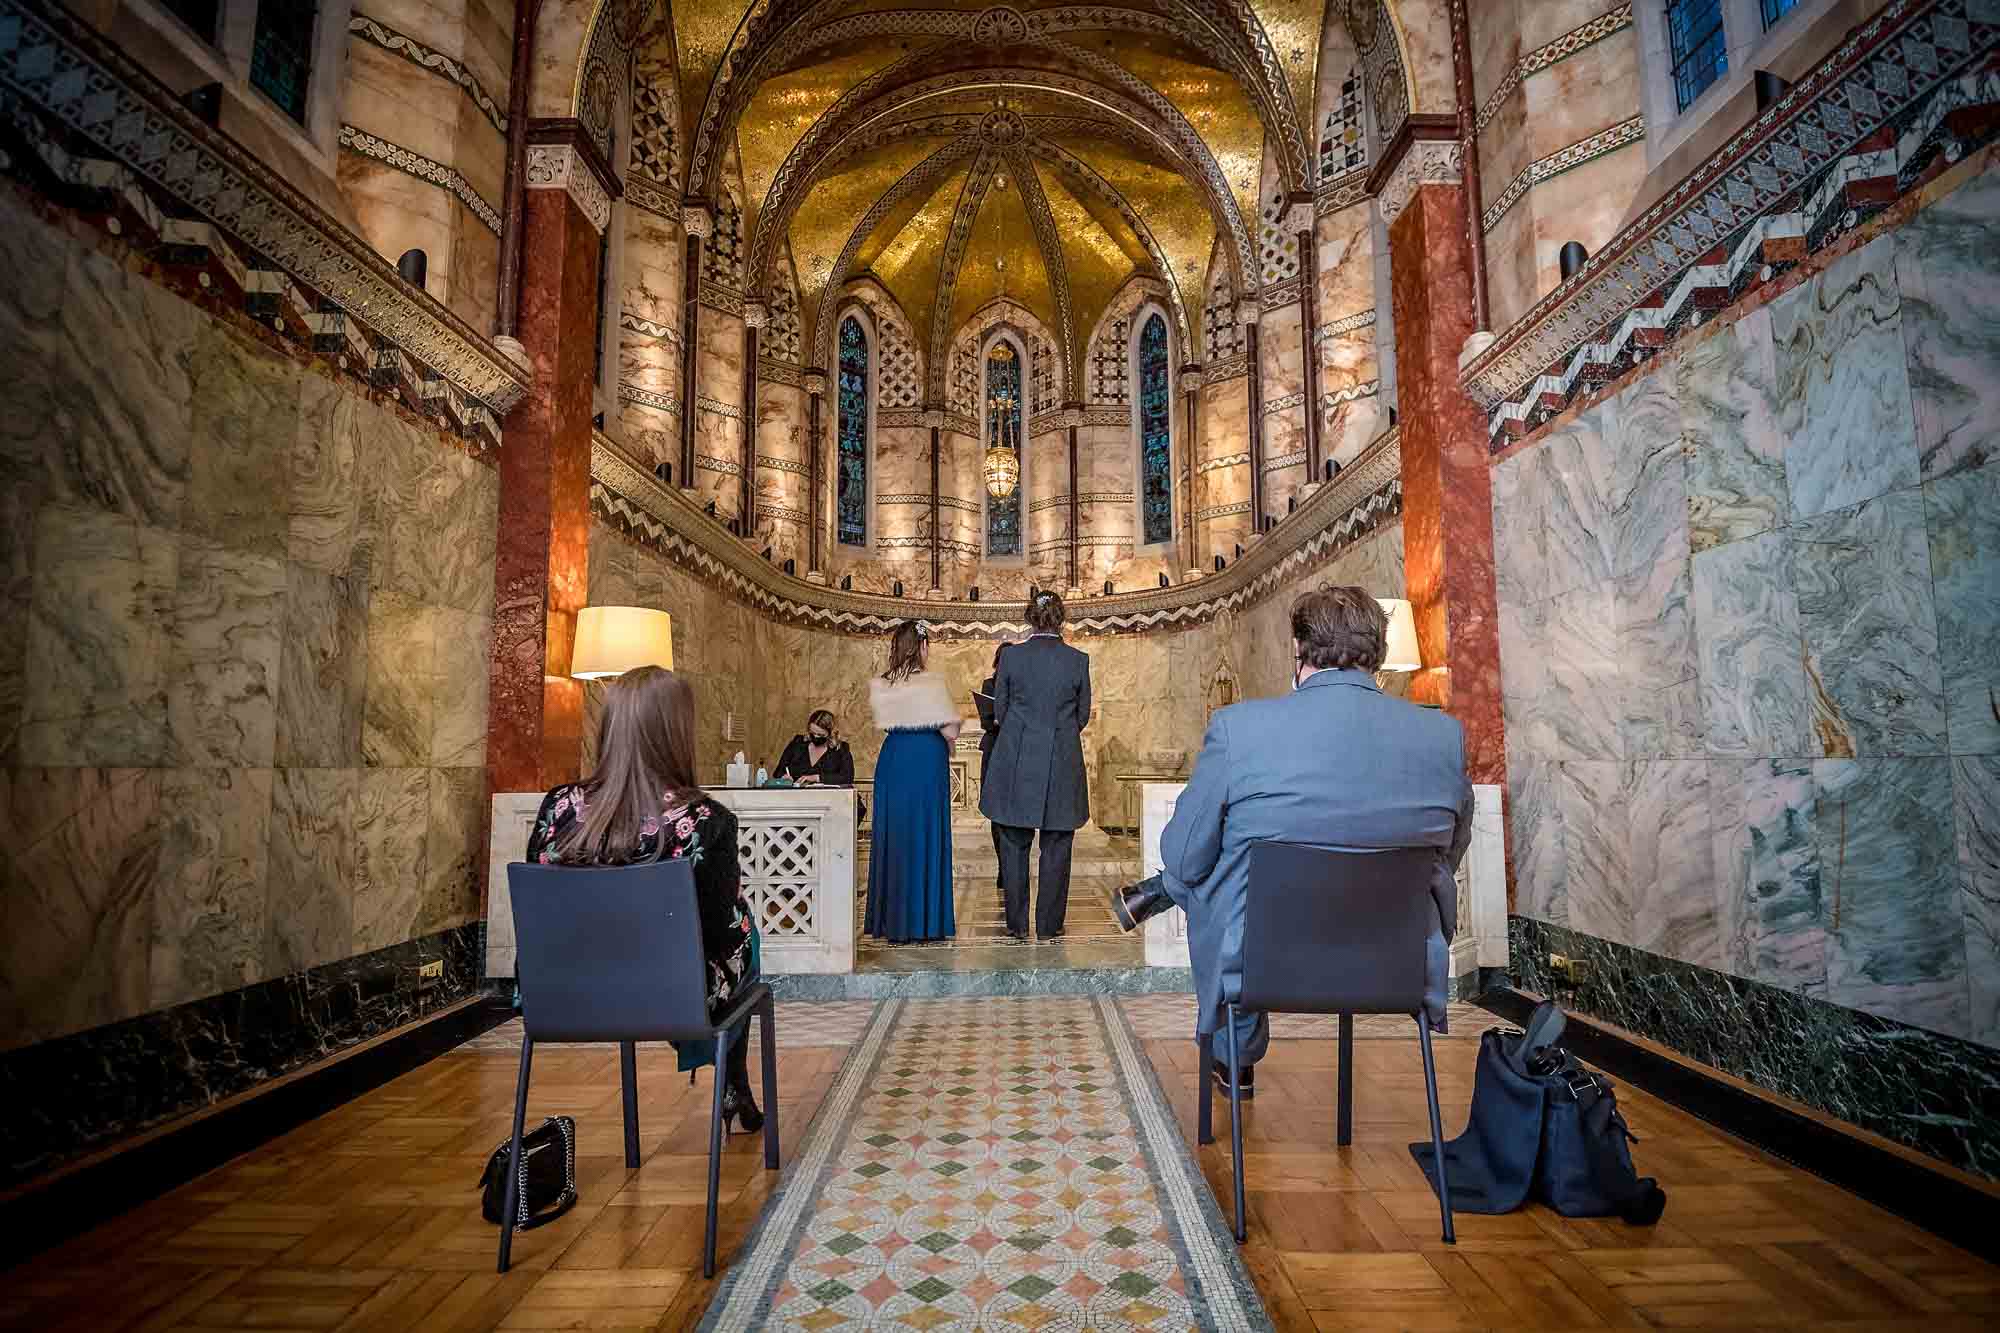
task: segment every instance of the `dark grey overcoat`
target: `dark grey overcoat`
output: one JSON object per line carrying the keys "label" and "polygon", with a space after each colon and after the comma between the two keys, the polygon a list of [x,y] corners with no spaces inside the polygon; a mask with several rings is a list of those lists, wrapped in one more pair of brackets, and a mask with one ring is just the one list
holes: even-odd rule
{"label": "dark grey overcoat", "polygon": [[1091,704],[1089,657],[1054,636],[1035,636],[1003,653],[995,680],[993,710],[999,729],[981,789],[981,812],[996,824],[1052,830],[1075,830],[1088,821],[1088,790],[1080,734],[1089,721]]}

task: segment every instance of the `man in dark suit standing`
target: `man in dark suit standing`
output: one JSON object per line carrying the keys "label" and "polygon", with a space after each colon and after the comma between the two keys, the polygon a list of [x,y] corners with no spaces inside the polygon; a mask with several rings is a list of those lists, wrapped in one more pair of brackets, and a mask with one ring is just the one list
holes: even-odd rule
{"label": "man in dark suit standing", "polygon": [[1074,831],[1088,820],[1088,796],[1080,733],[1089,722],[1091,699],[1088,656],[1063,642],[1059,632],[1066,613],[1059,595],[1040,589],[1031,594],[1027,614],[1031,637],[1011,647],[997,662],[992,706],[998,732],[982,786],[981,810],[996,826],[1008,932],[1018,940],[1028,936],[1028,853],[1040,831],[1039,888],[1036,897],[1036,934],[1045,941],[1063,934]]}

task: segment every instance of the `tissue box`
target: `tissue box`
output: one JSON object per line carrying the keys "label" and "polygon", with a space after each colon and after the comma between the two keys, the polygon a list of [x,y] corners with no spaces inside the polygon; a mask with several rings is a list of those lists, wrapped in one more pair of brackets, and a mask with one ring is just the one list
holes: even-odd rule
{"label": "tissue box", "polygon": [[725,786],[729,788],[747,788],[750,784],[750,767],[748,763],[731,763],[726,765]]}

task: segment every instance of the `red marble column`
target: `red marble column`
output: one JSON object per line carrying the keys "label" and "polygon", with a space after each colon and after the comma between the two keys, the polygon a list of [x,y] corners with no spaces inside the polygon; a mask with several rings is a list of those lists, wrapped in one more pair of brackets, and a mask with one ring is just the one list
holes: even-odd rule
{"label": "red marble column", "polygon": [[589,492],[599,231],[566,188],[531,188],[525,192],[519,335],[533,366],[533,389],[504,423],[489,704],[488,761],[495,792],[543,790],[579,776],[582,724],[582,684],[568,675],[576,612],[586,604],[588,581]]}
{"label": "red marble column", "polygon": [[1500,691],[1490,483],[1483,419],[1460,385],[1457,357],[1475,326],[1462,185],[1420,184],[1389,229],[1402,471],[1406,581],[1425,667],[1413,680],[1409,698],[1442,706],[1465,726],[1468,772],[1475,783],[1504,782],[1505,752]]}

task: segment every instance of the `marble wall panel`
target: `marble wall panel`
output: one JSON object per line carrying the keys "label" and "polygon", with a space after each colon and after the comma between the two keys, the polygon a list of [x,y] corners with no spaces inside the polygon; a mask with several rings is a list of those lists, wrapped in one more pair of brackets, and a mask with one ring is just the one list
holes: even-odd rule
{"label": "marble wall panel", "polygon": [[426,764],[430,759],[437,688],[434,680],[438,612],[432,607],[388,591],[379,591],[369,600],[367,628],[367,667],[361,753],[368,766],[405,767]]}
{"label": "marble wall panel", "polygon": [[[1639,62],[1638,27],[1631,25],[1543,68],[1523,81],[1519,94],[1524,102],[1526,134],[1531,158],[1543,158],[1640,112],[1643,82]],[[1580,24],[1581,20],[1536,41],[1536,47]],[[1576,8],[1536,3],[1520,6],[1525,10]],[[1622,212],[1631,198],[1627,195],[1614,200],[1617,211]],[[1594,252],[1599,238],[1578,237]],[[1551,15],[1542,15],[1540,22],[1551,22]]]}
{"label": "marble wall panel", "polygon": [[[1643,141],[1636,141],[1541,180],[1529,190],[1513,212],[1528,210],[1533,225],[1517,235],[1535,264],[1527,295],[1531,303],[1560,284],[1560,248],[1569,240],[1577,240],[1594,254],[1616,235],[1628,209],[1646,179],[1646,156]],[[1622,115],[1607,115],[1603,121],[1569,142],[1577,141],[1636,113],[1636,107]]]}
{"label": "marble wall panel", "polygon": [[353,888],[356,853],[354,809],[362,770],[289,768],[277,770],[274,783],[266,867],[268,916],[265,943],[264,975],[278,975],[347,958],[353,953]]}
{"label": "marble wall panel", "polygon": [[1715,756],[1779,757],[1809,754],[1809,714],[1807,686],[1801,658],[1798,604],[1792,587],[1780,576],[1789,563],[1786,536],[1772,531],[1703,551],[1692,557],[1696,649],[1708,751]]}
{"label": "marble wall panel", "polygon": [[61,311],[62,344],[52,361],[53,431],[42,442],[42,463],[51,499],[114,510],[163,527],[178,524],[188,480],[193,383],[191,370],[201,317],[193,307],[102,256],[78,250],[71,258]]}
{"label": "marble wall panel", "polygon": [[146,1007],[161,1008],[243,987],[263,978],[266,913],[265,879],[274,772],[267,768],[177,768],[160,772],[161,859],[151,903],[149,989]]}
{"label": "marble wall panel", "polygon": [[353,859],[351,952],[366,952],[421,935],[428,880],[427,853],[431,823],[430,772],[428,768],[369,768],[356,776],[352,799]]}
{"label": "marble wall panel", "polygon": [[1374,238],[1370,205],[1365,201],[1318,217],[1314,226],[1318,283],[1316,313],[1319,323],[1324,324],[1371,309],[1375,305],[1373,244]]}
{"label": "marble wall panel", "polygon": [[1277,399],[1303,391],[1303,339],[1300,308],[1295,302],[1263,312],[1258,329],[1258,358],[1261,369],[1263,400],[1267,404]]}
{"label": "marble wall panel", "polygon": [[1803,517],[1845,507],[1920,480],[1920,467],[1895,271],[1895,242],[1883,235],[1836,260],[1823,271],[1770,304],[1786,476],[1793,516]]}
{"label": "marble wall panel", "polygon": [[1965,931],[1965,944],[1969,991],[1969,1036],[1989,1046],[2000,1046],[2000,757],[1988,755],[1953,759],[1952,770],[1957,863]]}
{"label": "marble wall panel", "polygon": [[287,566],[286,616],[279,677],[276,761],[280,766],[349,767],[362,763],[364,718],[369,667],[368,644],[368,577],[366,569],[343,575],[328,574],[291,561]]}
{"label": "marble wall panel", "polygon": [[1614,580],[1613,607],[1616,620],[1616,687],[1623,707],[1619,720],[1620,754],[1628,759],[1705,757],[1705,728],[1695,642],[1690,559],[1683,553]]}
{"label": "marble wall panel", "polygon": [[1629,868],[1630,835],[1625,803],[1631,798],[1625,783],[1634,770],[1614,761],[1567,761],[1558,765],[1555,781],[1557,805],[1560,813],[1567,923],[1572,928],[1621,943],[1629,942],[1634,929],[1634,881]]}
{"label": "marble wall panel", "polygon": [[303,377],[286,487],[287,558],[307,568],[331,574],[346,574],[368,560],[372,544],[372,526],[360,470],[366,450],[365,437],[382,428],[383,409],[324,376],[309,374]]}
{"label": "marble wall panel", "polygon": [[1532,211],[1517,206],[1502,216],[1484,238],[1488,262],[1489,319],[1496,330],[1512,327],[1547,290],[1541,287],[1534,237],[1535,221]]}
{"label": "marble wall panel", "polygon": [[393,413],[384,411],[363,438],[362,473],[365,499],[376,535],[369,570],[371,592],[388,592],[412,601],[430,601],[436,596],[437,575],[445,560],[444,544],[445,524],[436,506],[454,489],[445,456],[431,437]]}
{"label": "marble wall panel", "polygon": [[1923,490],[1949,744],[1954,754],[2000,754],[2000,597],[1995,590],[2000,588],[2000,465],[1990,464],[1927,483]]}
{"label": "marble wall panel", "polygon": [[1812,764],[1804,759],[1715,760],[1710,763],[1709,792],[1719,956],[1715,966],[1724,971],[1790,990],[1824,997],[1827,976],[1825,916]]}
{"label": "marble wall panel", "polygon": [[1497,600],[1503,605],[1535,601],[1547,596],[1547,531],[1544,513],[1548,498],[1547,453],[1536,448],[1511,456],[1492,468],[1491,478]]}
{"label": "marble wall panel", "polygon": [[177,542],[170,532],[116,513],[51,505],[38,514],[34,539],[37,557],[26,637],[22,723],[18,745],[20,763],[49,766],[157,766],[167,762],[170,749],[166,692],[171,620],[179,562]]}
{"label": "marble wall panel", "polygon": [[435,456],[425,478],[430,488],[420,510],[436,530],[433,540],[436,562],[425,599],[433,604],[481,617],[491,616],[497,548],[499,511],[499,475],[496,469],[486,466],[431,437],[419,434],[419,445]]}
{"label": "marble wall panel", "polygon": [[474,767],[485,761],[489,697],[488,666],[491,638],[491,620],[474,614],[441,608],[432,613],[433,655],[428,681],[432,693],[429,708],[431,727],[428,750],[422,762],[446,768]]}
{"label": "marble wall panel", "polygon": [[1621,733],[1625,727],[1626,689],[1619,672],[1617,584],[1607,581],[1562,594],[1549,601],[1546,642],[1548,659],[1544,716],[1551,739],[1551,755],[1564,760],[1612,760],[1623,756]]}
{"label": "marble wall panel", "polygon": [[10,210],[7,227],[0,227],[0,267],[12,277],[0,290],[0,346],[7,350],[12,388],[8,411],[0,422],[0,469],[10,491],[29,486],[42,489],[52,461],[44,455],[58,441],[58,376],[65,373],[59,360],[65,338],[61,315],[68,268],[74,247],[67,237],[31,215]]}
{"label": "marble wall panel", "polygon": [[1688,453],[1687,474],[1688,527],[1693,549],[1702,550],[1776,527],[1789,517],[1769,309],[1765,306],[1683,349],[1675,362],[1673,389],[1679,404]]}
{"label": "marble wall panel", "polygon": [[18,768],[6,772],[9,848],[5,862],[8,928],[0,933],[0,1047],[11,1048],[91,1027],[148,1007],[151,911],[161,860],[160,773],[156,768]]}
{"label": "marble wall panel", "polygon": [[1947,748],[1936,617],[1922,495],[1907,489],[1795,524],[1788,533],[1789,577],[1796,594],[1817,754],[1833,758],[1873,755],[1943,754]]}
{"label": "marble wall panel", "polygon": [[469,100],[456,84],[369,41],[352,40],[348,44],[345,77],[344,115],[360,128],[443,164],[456,163],[460,103]]}
{"label": "marble wall panel", "polygon": [[478,919],[480,912],[480,878],[486,851],[485,839],[487,779],[484,767],[430,769],[428,793],[429,804],[424,859],[423,897],[418,922],[419,933],[430,933]]}
{"label": "marble wall panel", "polygon": [[[25,486],[0,486],[0,613],[12,627],[29,625],[33,590],[33,556],[37,495]],[[0,637],[0,768],[15,763],[25,703],[25,660],[27,635],[19,629]]]}
{"label": "marble wall panel", "polygon": [[274,761],[279,670],[287,575],[282,559],[191,539],[181,546],[167,657],[167,716],[173,761],[197,766],[269,767]]}
{"label": "marble wall panel", "polygon": [[1925,209],[1894,234],[1895,263],[1922,475],[1928,480],[1994,460],[2000,429],[2000,386],[1995,383],[1995,366],[2000,363],[2000,269],[1992,262],[1993,234],[2000,221],[2000,172],[1988,170]]}
{"label": "marble wall panel", "polygon": [[1968,1035],[1969,1012],[1964,915],[1954,834],[1952,764],[1944,758],[1817,759],[1813,766],[1816,795],[1815,821],[1828,924],[1827,999],[1952,1036]]}
{"label": "marble wall panel", "polygon": [[1566,924],[1569,919],[1567,876],[1567,838],[1562,803],[1561,765],[1528,748],[1513,745],[1514,725],[1510,716],[1508,724],[1510,745],[1507,770],[1509,819],[1517,911],[1525,915],[1556,924]]}

